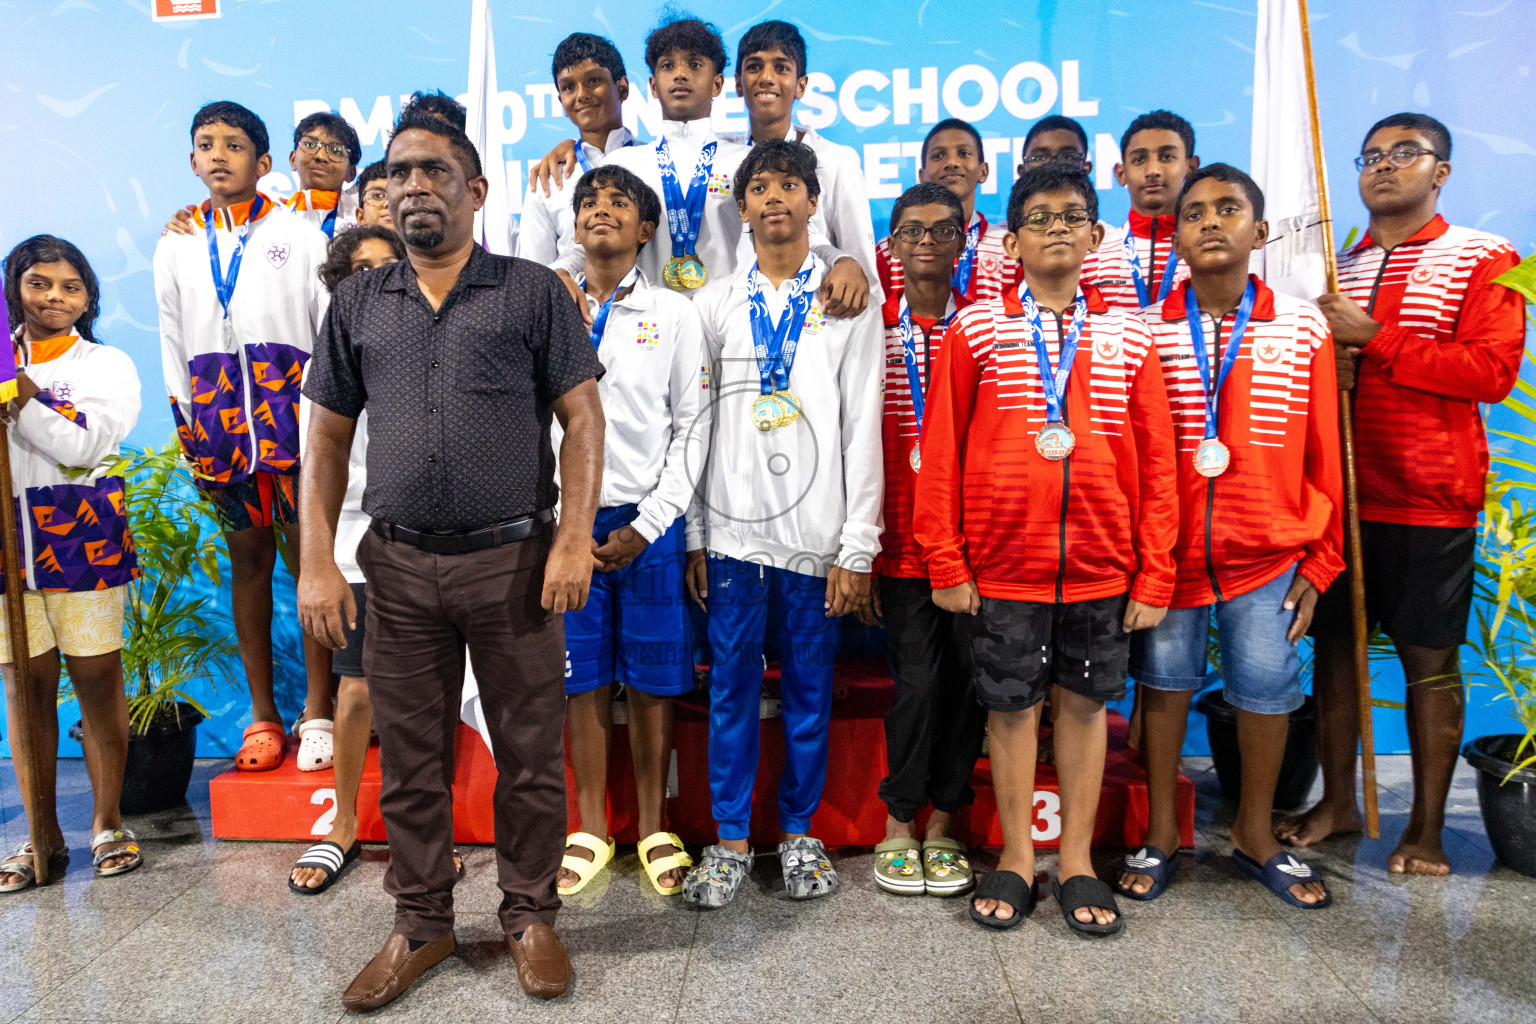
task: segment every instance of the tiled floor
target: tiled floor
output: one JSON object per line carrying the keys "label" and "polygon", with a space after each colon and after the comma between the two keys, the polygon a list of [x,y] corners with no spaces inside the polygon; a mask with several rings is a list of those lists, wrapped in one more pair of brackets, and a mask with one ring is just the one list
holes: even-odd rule
{"label": "tiled floor", "polygon": [[[1331,883],[1336,906],[1317,914],[1290,910],[1230,869],[1214,775],[1204,761],[1187,764],[1201,794],[1197,847],[1171,891],[1155,904],[1124,903],[1128,926],[1113,940],[1086,943],[1068,933],[1052,900],[1043,899],[1033,918],[1011,933],[984,933],[965,918],[963,901],[894,898],[873,888],[868,852],[838,857],[844,889],[832,899],[801,905],[783,899],[775,862],[767,857],[732,908],[701,914],[650,893],[631,851],[588,891],[568,901],[559,926],[574,960],[577,980],[569,997],[548,1005],[523,997],[498,932],[493,862],[487,848],[471,848],[459,900],[459,952],[398,1003],[372,1016],[388,1021],[865,1022],[1137,1021],[1348,1022],[1532,1021],[1536,1014],[1536,882],[1495,865],[1482,831],[1471,777],[1463,769],[1452,796],[1450,848],[1457,872],[1448,880],[1389,880],[1384,860],[1405,822],[1409,784],[1406,757],[1381,760],[1383,840],[1330,840],[1314,857]],[[382,942],[391,923],[390,903],[379,887],[387,853],[378,847],[330,893],[314,900],[292,896],[282,882],[297,849],[290,844],[216,843],[209,838],[206,780],[228,762],[200,764],[191,809],[133,822],[145,841],[147,867],[123,879],[94,881],[86,864],[89,788],[81,762],[64,762],[60,805],[77,859],[61,885],[0,898],[0,1021],[205,1024],[343,1021],[339,992]],[[0,761],[0,807],[7,850],[21,839],[19,799],[10,765]]]}

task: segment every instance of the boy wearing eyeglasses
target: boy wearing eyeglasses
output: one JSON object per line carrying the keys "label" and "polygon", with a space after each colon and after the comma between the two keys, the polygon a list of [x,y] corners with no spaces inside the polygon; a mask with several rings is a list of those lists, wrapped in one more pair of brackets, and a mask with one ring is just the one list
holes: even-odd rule
{"label": "boy wearing eyeglasses", "polygon": [[1086,132],[1080,123],[1072,118],[1060,115],[1050,115],[1036,122],[1027,133],[1022,153],[1022,161],[1016,172],[1019,177],[1029,170],[1051,163],[1058,163],[1078,169],[1091,176],[1092,167],[1091,152]]}
{"label": "boy wearing eyeglasses", "polygon": [[[961,119],[949,118],[936,123],[925,138],[920,153],[918,182],[935,182],[949,189],[961,202],[966,227],[963,244],[952,271],[953,286],[971,301],[994,300],[1016,285],[1019,279],[1019,265],[1004,252],[1003,240],[1007,232],[1002,225],[993,225],[976,208],[977,186],[989,179],[990,169],[984,158],[981,136],[975,127]],[[885,238],[876,248],[876,267],[884,296],[888,299],[903,289],[903,272],[899,261],[892,256],[890,240]]]}
{"label": "boy wearing eyeglasses", "polygon": [[359,175],[357,181],[358,208],[357,213],[358,226],[381,226],[393,229],[394,225],[388,208],[387,197],[387,174],[385,161],[381,160],[367,166]]}
{"label": "boy wearing eyeglasses", "polygon": [[[1485,496],[1488,452],[1479,403],[1500,403],[1518,378],[1523,350],[1522,298],[1494,280],[1520,261],[1508,240],[1477,230],[1449,225],[1435,210],[1451,171],[1451,133],[1428,115],[1400,112],[1372,125],[1357,160],[1359,194],[1371,217],[1365,238],[1339,255],[1339,292],[1316,299],[1333,329],[1339,387],[1355,390],[1355,441],[1368,628],[1379,625],[1394,643],[1407,680],[1406,703],[1415,788],[1407,827],[1387,863],[1391,874],[1448,875],[1451,868],[1441,842],[1445,806],[1463,730],[1465,700],[1457,651],[1465,638],[1472,596],[1477,521]],[[1298,847],[1361,828],[1354,778],[1358,732],[1348,573],[1320,598],[1312,630],[1324,793],[1316,807],[1276,825],[1275,836]]]}
{"label": "boy wearing eyeglasses", "polygon": [[[884,522],[874,579],[889,639],[895,698],[884,719],[888,772],[878,791],[888,810],[885,840],[876,846],[875,881],[883,889],[901,895],[956,895],[969,889],[974,879],[965,847],[950,836],[950,816],[975,798],[968,783],[980,751],[985,721],[971,682],[967,619],[934,606],[924,558],[912,532],[913,497],[922,460],[921,431],[927,385],[948,324],[970,302],[952,283],[951,270],[963,243],[965,219],[959,199],[946,187],[929,181],[906,190],[892,209],[889,247],[904,272],[905,290],[884,303],[885,367],[883,442],[885,471]],[[917,839],[917,814],[931,804],[921,844]]]}
{"label": "boy wearing eyeglasses", "polygon": [[1110,309],[1096,289],[1081,282],[1082,261],[1101,240],[1095,189],[1081,170],[1052,165],[1029,171],[1016,182],[1008,203],[1007,255],[1022,267],[1020,287],[960,311],[944,337],[926,397],[914,521],[937,606],[956,615],[972,615],[970,651],[978,700],[987,709],[993,779],[1005,843],[997,869],[982,879],[972,899],[971,917],[986,928],[1012,928],[1030,913],[1038,896],[1031,831],[1039,709],[1048,689],[1052,691],[1062,825],[1056,896],[1067,926],[1086,935],[1109,935],[1122,927],[1113,891],[1095,876],[1091,845],[1106,752],[1106,702],[1124,696],[1130,631],[1157,625],[1174,591],[1173,549],[1178,523],[1173,430],[1161,371],[1147,326],[1131,313]]}

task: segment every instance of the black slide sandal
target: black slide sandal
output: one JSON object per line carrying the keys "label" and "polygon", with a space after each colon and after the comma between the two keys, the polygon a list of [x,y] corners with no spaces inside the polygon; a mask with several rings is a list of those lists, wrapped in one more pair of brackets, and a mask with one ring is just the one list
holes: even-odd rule
{"label": "black slide sandal", "polygon": [[[1075,931],[1082,935],[1096,937],[1112,935],[1121,929],[1123,922],[1113,890],[1108,884],[1091,875],[1079,875],[1069,878],[1065,883],[1053,880],[1053,890],[1066,923]],[[1110,924],[1086,923],[1075,918],[1075,910],[1094,907],[1112,911],[1116,916]]]}
{"label": "black slide sandal", "polygon": [[[1016,872],[1002,870],[991,872],[983,876],[972,895],[969,911],[971,918],[984,927],[1001,930],[1016,927],[1026,918],[1030,916],[1037,902],[1039,894],[1038,883],[1026,885],[1024,878]],[[975,905],[977,899],[993,899],[1007,904],[1015,910],[1013,916],[1004,920],[980,913]]]}
{"label": "black slide sandal", "polygon": [[[360,841],[354,841],[350,849],[345,851],[335,842],[325,840],[310,847],[295,863],[290,871],[288,886],[294,892],[303,895],[317,895],[326,891],[360,857],[362,846]],[[324,874],[321,884],[313,888],[297,884],[292,878],[292,870],[299,868],[312,868],[321,870]]]}

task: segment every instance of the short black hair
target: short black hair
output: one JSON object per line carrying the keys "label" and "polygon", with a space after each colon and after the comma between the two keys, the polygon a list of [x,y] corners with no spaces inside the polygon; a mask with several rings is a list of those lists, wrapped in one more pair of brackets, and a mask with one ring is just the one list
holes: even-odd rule
{"label": "short black hair", "polygon": [[1023,149],[1027,152],[1030,144],[1037,135],[1050,131],[1065,130],[1072,132],[1082,144],[1085,156],[1090,154],[1088,138],[1085,130],[1077,120],[1061,115],[1051,115],[1037,121],[1027,132]]}
{"label": "short black hair", "polygon": [[382,240],[388,244],[398,260],[405,260],[407,255],[402,237],[394,230],[377,225],[351,227],[338,233],[328,244],[326,257],[318,272],[320,280],[327,290],[333,292],[339,283],[353,273],[350,261],[362,243],[369,240]]}
{"label": "short black hair", "polygon": [[617,164],[606,164],[585,172],[573,187],[572,208],[579,216],[582,202],[589,197],[595,196],[604,188],[614,188],[634,202],[641,223],[649,222],[659,228],[665,224],[661,202],[652,189],[635,173]]}
{"label": "short black hair", "polygon": [[1213,179],[1226,183],[1238,185],[1244,192],[1253,210],[1255,221],[1263,220],[1264,216],[1264,196],[1261,189],[1253,178],[1243,171],[1229,164],[1219,162],[1203,166],[1187,176],[1177,198],[1175,211],[1176,217],[1182,207],[1185,197],[1197,182],[1207,179]]}
{"label": "short black hair", "polygon": [[962,229],[966,227],[963,206],[958,198],[946,187],[933,182],[921,182],[904,191],[894,204],[889,221],[889,233],[894,234],[903,214],[909,209],[926,205],[941,205],[951,210],[957,223]]}
{"label": "short black hair", "polygon": [[412,104],[407,106],[395,124],[387,142],[385,160],[387,165],[389,152],[394,140],[403,132],[410,130],[422,130],[447,139],[452,147],[468,162],[469,178],[479,177],[483,173],[479,155],[473,143],[462,130],[435,114]]}
{"label": "short black hair", "polygon": [[1184,118],[1163,108],[1139,115],[1133,120],[1122,135],[1120,143],[1120,149],[1123,158],[1133,136],[1142,130],[1167,130],[1176,133],[1184,144],[1186,158],[1195,155],[1195,133],[1192,125]]}
{"label": "short black hair", "polygon": [[370,164],[358,174],[356,187],[360,201],[370,182],[377,180],[384,180],[387,184],[387,162],[383,159]]}
{"label": "short black hair", "polygon": [[957,130],[968,133],[974,139],[979,155],[982,151],[982,140],[978,130],[969,122],[956,118],[947,118],[940,121],[929,130],[922,143],[921,150],[920,162],[925,164],[930,143],[933,138],[942,131]]}
{"label": "short black hair", "polygon": [[25,272],[38,264],[64,261],[69,263],[81,277],[85,287],[87,298],[86,306],[73,326],[79,335],[92,342],[98,342],[92,330],[100,312],[100,289],[98,279],[83,253],[69,241],[48,234],[40,234],[20,242],[4,260],[4,296],[8,318],[14,329],[20,330],[25,318],[20,291],[20,280]]}
{"label": "short black hair", "polygon": [[1425,114],[1410,112],[1401,112],[1381,119],[1369,129],[1362,142],[1362,151],[1366,141],[1380,129],[1392,127],[1408,128],[1420,132],[1430,141],[1440,159],[1449,161],[1452,150],[1452,139],[1450,131],[1444,124],[1435,118]]}
{"label": "short black hair", "polygon": [[608,71],[615,82],[627,77],[622,56],[612,42],[600,36],[584,32],[576,32],[568,36],[557,45],[552,61],[552,76],[556,81],[563,70],[587,60],[591,60]]}
{"label": "short black hair", "polygon": [[413,92],[401,111],[401,119],[409,111],[419,111],[439,118],[451,124],[463,132],[467,130],[467,109],[455,99],[440,90],[429,93],[418,90]]}
{"label": "short black hair", "polygon": [[723,74],[729,64],[720,33],[714,25],[690,16],[679,16],[662,23],[646,37],[645,62],[653,74],[658,60],[669,52],[680,51],[694,53],[712,61],[717,74]]}
{"label": "short black hair", "polygon": [[807,74],[807,56],[805,42],[799,30],[792,24],[779,20],[770,20],[751,26],[738,43],[737,53],[738,73],[742,61],[751,53],[779,50],[794,60],[797,70],[797,78]]}
{"label": "short black hair", "polygon": [[349,164],[355,167],[361,160],[361,146],[356,132],[351,124],[339,115],[328,111],[311,113],[301,120],[295,128],[293,138],[293,146],[295,150],[299,147],[303,135],[317,128],[325,130],[347,149]]}
{"label": "short black hair", "polygon": [[764,172],[775,172],[798,178],[805,183],[808,195],[813,198],[819,196],[821,190],[817,172],[817,159],[813,150],[804,144],[786,139],[770,139],[756,144],[737,168],[733,182],[733,195],[738,204],[743,203],[748,185],[753,177]]}
{"label": "short black hair", "polygon": [[269,154],[270,145],[267,129],[261,118],[247,108],[231,101],[217,101],[205,105],[196,112],[193,119],[190,134],[194,141],[198,129],[211,124],[223,124],[244,132],[252,142],[258,157]]}
{"label": "short black hair", "polygon": [[1010,193],[1007,208],[1007,225],[1010,232],[1017,233],[1022,227],[1028,200],[1034,195],[1059,191],[1076,191],[1083,199],[1089,215],[1095,222],[1098,218],[1099,205],[1096,191],[1090,178],[1081,169],[1056,163],[1049,163],[1043,166],[1029,170],[1017,179]]}

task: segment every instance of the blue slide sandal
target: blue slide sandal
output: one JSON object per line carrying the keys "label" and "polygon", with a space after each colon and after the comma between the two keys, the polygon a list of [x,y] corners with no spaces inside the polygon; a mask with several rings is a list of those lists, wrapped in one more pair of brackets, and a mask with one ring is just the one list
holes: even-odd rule
{"label": "blue slide sandal", "polygon": [[1121,860],[1120,871],[1146,875],[1152,879],[1153,886],[1144,893],[1138,893],[1117,883],[1115,887],[1120,895],[1139,901],[1150,901],[1159,897],[1177,873],[1179,863],[1177,856],[1171,857],[1156,846],[1143,846],[1133,851],[1128,851]]}
{"label": "blue slide sandal", "polygon": [[1316,910],[1328,907],[1332,902],[1331,892],[1321,902],[1309,903],[1298,898],[1290,892],[1290,887],[1299,883],[1315,881],[1322,883],[1322,877],[1313,868],[1284,851],[1276,854],[1262,865],[1235,848],[1232,854],[1233,861],[1241,871],[1263,884],[1280,899],[1294,907],[1306,910]]}

